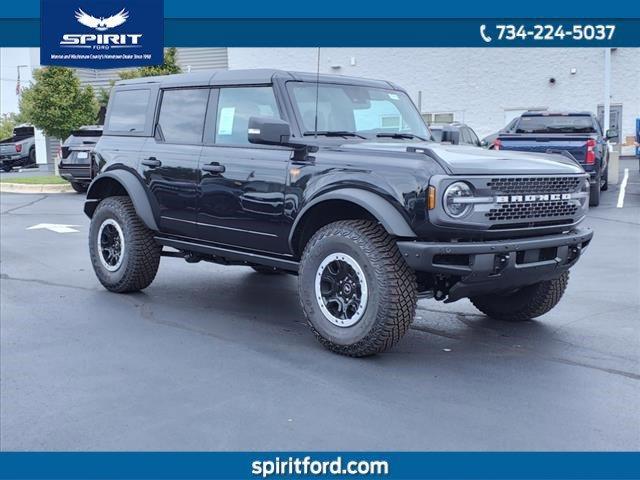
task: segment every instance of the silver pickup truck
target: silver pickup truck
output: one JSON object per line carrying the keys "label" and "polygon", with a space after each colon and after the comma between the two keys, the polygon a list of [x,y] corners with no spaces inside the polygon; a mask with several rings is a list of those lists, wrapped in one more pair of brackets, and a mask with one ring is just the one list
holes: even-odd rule
{"label": "silver pickup truck", "polygon": [[5,172],[9,172],[13,167],[36,167],[35,135],[33,126],[27,125],[20,125],[14,128],[12,137],[6,139],[0,140],[0,166]]}

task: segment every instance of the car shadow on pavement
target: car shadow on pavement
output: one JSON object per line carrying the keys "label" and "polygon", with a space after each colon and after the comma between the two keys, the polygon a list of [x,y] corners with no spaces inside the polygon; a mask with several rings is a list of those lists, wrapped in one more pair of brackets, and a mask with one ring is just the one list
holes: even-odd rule
{"label": "car shadow on pavement", "polygon": [[[116,297],[125,299],[136,307],[140,318],[202,334],[230,338],[239,344],[254,345],[257,338],[262,338],[260,349],[266,352],[280,350],[285,346],[316,347],[326,355],[331,355],[318,346],[307,326],[297,295],[297,279],[289,274],[267,276],[239,268],[214,276],[205,271],[204,277],[201,272],[167,283],[162,278],[144,292]],[[416,357],[424,357],[433,362],[444,353],[456,356],[501,359],[524,357],[607,370],[605,366],[588,364],[585,359],[599,353],[583,347],[568,344],[557,335],[555,328],[544,323],[544,319],[515,323],[494,320],[476,312],[466,301],[452,307],[427,300],[420,300],[415,319],[408,333],[393,350],[377,357],[374,361],[382,365],[414,362]],[[450,361],[443,357],[441,367]]]}

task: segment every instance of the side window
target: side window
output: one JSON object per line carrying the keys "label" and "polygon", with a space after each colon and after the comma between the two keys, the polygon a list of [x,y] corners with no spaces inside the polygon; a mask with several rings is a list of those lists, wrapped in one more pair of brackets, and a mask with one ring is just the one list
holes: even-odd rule
{"label": "side window", "polygon": [[202,88],[198,89],[187,89],[165,90],[162,95],[162,99],[158,121],[158,126],[164,140],[169,143],[177,143],[196,144],[201,142],[209,93],[209,89]]}
{"label": "side window", "polygon": [[109,105],[109,114],[108,123],[105,128],[107,130],[121,132],[140,133],[144,131],[146,123],[146,116],[150,93],[149,89],[138,89],[134,90],[123,90],[114,92],[114,96]]}
{"label": "side window", "polygon": [[235,87],[221,88],[218,102],[215,144],[249,144],[247,131],[250,117],[255,116],[280,118],[279,112],[272,87]]}

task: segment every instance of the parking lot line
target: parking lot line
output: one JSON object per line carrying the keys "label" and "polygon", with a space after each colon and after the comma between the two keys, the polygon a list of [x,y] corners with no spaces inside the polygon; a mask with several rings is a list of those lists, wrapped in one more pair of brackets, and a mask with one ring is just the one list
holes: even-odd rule
{"label": "parking lot line", "polygon": [[619,193],[618,198],[617,204],[617,208],[622,208],[624,204],[624,198],[629,175],[629,171],[628,168],[624,168],[624,174]]}

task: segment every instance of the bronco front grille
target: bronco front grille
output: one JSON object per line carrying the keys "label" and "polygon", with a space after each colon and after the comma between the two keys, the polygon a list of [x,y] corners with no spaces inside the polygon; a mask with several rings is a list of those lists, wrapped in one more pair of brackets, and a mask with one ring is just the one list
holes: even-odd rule
{"label": "bronco front grille", "polygon": [[501,205],[496,208],[492,208],[484,215],[491,221],[499,221],[522,220],[558,217],[566,217],[574,215],[577,211],[578,207],[575,203],[567,201],[547,201],[543,202],[511,203]]}
{"label": "bronco front grille", "polygon": [[579,177],[567,177],[561,176],[559,177],[523,177],[501,178],[493,178],[487,182],[487,186],[493,191],[497,193],[508,194],[536,194],[567,193],[576,191],[582,179]]}

